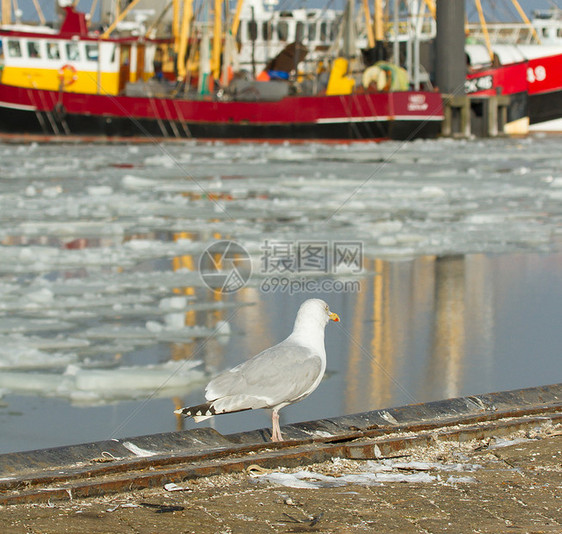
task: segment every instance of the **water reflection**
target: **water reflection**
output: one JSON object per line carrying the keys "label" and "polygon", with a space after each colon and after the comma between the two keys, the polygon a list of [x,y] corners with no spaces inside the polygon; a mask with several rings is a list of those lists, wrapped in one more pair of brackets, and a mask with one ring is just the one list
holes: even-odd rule
{"label": "water reflection", "polygon": [[[512,311],[503,306],[502,295],[507,288],[497,288],[498,282],[502,277],[506,283],[511,277],[504,277],[502,257],[481,255],[443,257],[428,256],[400,262],[374,260],[367,266],[374,274],[363,279],[360,293],[353,295],[323,295],[343,317],[341,331],[327,330],[328,370],[336,370],[341,376],[328,378],[316,394],[318,402],[303,404],[295,420],[337,415],[324,408],[333,405],[332,398],[341,394],[341,405],[336,414],[353,413],[408,402],[417,402],[555,381],[556,370],[560,378],[560,366],[553,354],[542,354],[542,369],[533,376],[515,375],[518,379],[505,382],[505,365],[513,369],[529,360],[529,354],[519,351],[511,352],[508,362],[498,349],[504,343],[519,336],[525,336],[525,331],[511,331],[497,344],[496,320],[505,321]],[[236,358],[225,358],[231,364],[239,363],[241,354],[249,356],[282,339],[291,328],[284,320],[284,330],[276,326],[274,309],[283,310],[292,318],[297,299],[288,295],[280,295],[273,301],[254,291],[251,298],[257,305],[245,309],[235,320],[246,332],[243,343],[234,343]],[[552,297],[541,307],[528,310],[528,327],[545,322],[544,314],[560,313],[560,304]],[[560,256],[537,256],[540,260],[536,266],[549,271],[548,284],[560,296],[560,286],[553,282],[560,279],[560,271],[552,267],[560,263]],[[517,291],[523,295],[533,290],[516,278],[510,280],[509,291]],[[344,354],[344,365],[339,368],[336,347]],[[525,261],[522,256],[511,256],[514,263]],[[560,338],[559,331],[552,330],[547,335]],[[240,297],[247,297],[252,290],[241,292]],[[535,285],[545,283],[532,276]],[[300,295],[299,302],[311,295]]]}
{"label": "water reflection", "polygon": [[435,287],[433,339],[429,363],[425,382],[428,387],[429,391],[442,391],[444,397],[453,397],[458,396],[462,382],[463,363],[465,356],[465,318],[466,314],[465,299],[465,262],[463,257],[451,257],[449,258],[439,258],[435,263]]}
{"label": "water reflection", "polygon": [[[324,298],[343,320],[325,329],[328,360],[327,376],[316,392],[304,401],[287,408],[282,415],[284,424],[448,397],[557,382],[562,379],[559,348],[562,343],[562,329],[558,328],[562,309],[562,254],[497,256],[478,254],[446,257],[425,256],[405,261],[368,260],[358,293],[303,294],[266,293],[251,285],[231,295],[213,292],[199,284],[171,288],[166,305],[161,301],[165,325],[174,323],[176,329],[164,334],[179,339],[169,342],[145,328],[146,342],[129,337],[125,315],[110,316],[107,320],[120,325],[114,335],[133,346],[120,352],[119,360],[104,355],[103,372],[88,371],[83,360],[95,350],[95,336],[89,338],[94,345],[73,344],[81,368],[72,375],[63,366],[56,370],[26,372],[4,366],[0,381],[6,405],[18,405],[18,394],[44,399],[32,409],[15,418],[0,408],[0,422],[8,435],[19,424],[37,430],[37,443],[0,446],[2,451],[99,439],[110,435],[127,436],[195,427],[194,422],[171,415],[174,408],[202,400],[209,376],[233,366],[281,340],[291,331],[297,307],[310,296]],[[268,415],[253,412],[219,417],[212,423],[220,432],[231,433],[269,425]],[[68,434],[59,432],[50,443],[42,434],[58,397],[68,404],[57,412],[68,421]],[[178,374],[173,381],[162,379],[167,360],[201,362],[193,376]],[[197,254],[170,259],[173,269],[197,266]],[[108,428],[105,406],[112,405],[113,428]],[[72,422],[88,421],[88,429],[82,428],[77,436]],[[184,336],[181,329],[204,328],[198,335]],[[155,390],[135,388],[135,381],[142,380]],[[211,335],[218,325],[229,335]],[[63,339],[50,339],[51,345],[64,347]],[[76,384],[87,384],[90,389],[79,389]],[[107,388],[109,377],[115,387]]]}
{"label": "water reflection", "polygon": [[[368,260],[365,267],[372,274],[361,279],[361,290],[355,295],[328,294],[322,295],[342,316],[341,331],[327,330],[328,377],[317,393],[319,401],[295,406],[296,420],[353,413],[408,402],[420,402],[497,389],[497,355],[494,351],[496,317],[510,312],[502,308],[501,292],[496,287],[503,268],[502,257],[475,254],[466,256],[456,255],[447,257],[425,256],[406,261]],[[211,299],[227,298],[245,306],[229,313],[227,319],[237,326],[237,333],[226,346],[219,346],[212,339],[203,341],[203,356],[206,370],[211,374],[232,366],[278,342],[290,332],[295,311],[302,300],[316,295],[263,294],[256,288],[248,287],[229,298],[211,292]],[[207,326],[211,327],[226,317],[224,311],[214,310],[207,318]],[[337,413],[325,411],[322,407],[333,405],[333,397],[340,399]],[[536,256],[548,264],[560,256]],[[527,358],[526,354],[513,355],[514,360]],[[512,256],[513,261],[521,263],[523,256]],[[193,355],[193,351],[184,353],[189,360]],[[526,381],[521,376],[515,387]],[[515,287],[523,288],[519,281],[515,280]],[[217,423],[220,430],[223,424],[218,418]],[[510,332],[510,336],[517,336],[519,332]],[[536,380],[527,384],[536,386]]]}
{"label": "water reflection", "polygon": [[357,295],[353,312],[348,321],[351,339],[361,341],[350,345],[345,390],[345,413],[351,413],[364,410],[367,404],[370,409],[392,405],[395,401],[413,402],[460,396],[474,385],[467,383],[466,371],[477,364],[480,381],[476,386],[479,391],[493,388],[491,377],[495,312],[493,286],[494,260],[484,255],[443,257],[427,256],[404,262],[387,262],[376,259],[373,263],[374,277],[364,281],[361,293]]}

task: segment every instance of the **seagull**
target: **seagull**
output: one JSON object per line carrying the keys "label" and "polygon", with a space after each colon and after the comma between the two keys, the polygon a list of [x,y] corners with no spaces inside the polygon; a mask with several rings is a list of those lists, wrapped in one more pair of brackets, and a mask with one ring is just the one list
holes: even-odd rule
{"label": "seagull", "polygon": [[299,307],[292,333],[282,342],[261,352],[242,364],[221,373],[209,382],[205,391],[206,403],[176,410],[175,414],[193,417],[196,423],[216,415],[255,409],[272,409],[272,441],[283,441],[279,424],[279,410],[287,405],[300,401],[315,390],[323,377],[326,367],[326,355],[324,343],[324,332],[326,324],[331,320],[338,322],[341,318],[335,313],[330,312],[329,306],[322,299],[308,299]]}

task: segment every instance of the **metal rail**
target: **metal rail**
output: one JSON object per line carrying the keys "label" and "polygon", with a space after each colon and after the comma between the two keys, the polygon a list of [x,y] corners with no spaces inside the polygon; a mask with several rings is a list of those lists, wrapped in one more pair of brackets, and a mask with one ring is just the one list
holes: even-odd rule
{"label": "metal rail", "polygon": [[[0,455],[0,504],[35,502],[93,496],[159,486],[198,477],[241,471],[254,464],[270,468],[281,466],[300,466],[323,461],[336,457],[355,459],[373,459],[391,456],[415,446],[429,446],[438,440],[461,441],[501,435],[549,422],[562,423],[562,384],[427,403],[287,426],[284,431],[287,442],[269,443],[269,429],[224,436],[211,429],[203,429],[35,451]],[[151,456],[137,456],[139,447]]]}

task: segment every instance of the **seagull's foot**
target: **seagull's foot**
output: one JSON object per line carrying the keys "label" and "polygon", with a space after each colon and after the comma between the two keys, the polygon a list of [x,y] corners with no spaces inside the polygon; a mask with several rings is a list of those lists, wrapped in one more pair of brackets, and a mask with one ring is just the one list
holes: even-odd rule
{"label": "seagull's foot", "polygon": [[272,435],[271,440],[274,442],[279,441],[283,441],[282,435],[280,429],[279,420],[279,416],[277,411],[273,409],[272,416]]}

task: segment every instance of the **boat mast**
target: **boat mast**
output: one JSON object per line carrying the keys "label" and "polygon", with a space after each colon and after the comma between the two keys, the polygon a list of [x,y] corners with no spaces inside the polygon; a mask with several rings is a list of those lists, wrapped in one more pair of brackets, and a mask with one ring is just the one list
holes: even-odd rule
{"label": "boat mast", "polygon": [[384,39],[383,13],[383,7],[382,0],[375,0],[374,5],[375,9],[374,14],[374,25],[375,23],[374,32],[374,42],[380,41],[381,43]]}
{"label": "boat mast", "polygon": [[1,21],[2,24],[7,25],[12,23],[11,10],[11,0],[2,0]]}
{"label": "boat mast", "polygon": [[[169,0],[168,4],[165,7],[161,12],[158,17],[156,17],[146,29],[145,34],[145,38],[149,38],[154,35],[155,32],[158,28],[172,6],[175,0]],[[174,39],[174,52],[175,50],[175,40],[176,30],[173,26],[175,21],[172,21],[172,35]],[[179,30],[176,32],[179,33]],[[94,2],[98,0],[94,0]]]}
{"label": "boat mast", "polygon": [[45,25],[46,24],[46,20],[40,6],[38,2],[38,0],[33,0],[34,5],[39,18],[39,20],[41,25]]}
{"label": "boat mast", "polygon": [[222,33],[222,0],[214,0],[214,25],[211,62],[211,72],[214,80],[218,80],[220,77],[220,64]]}
{"label": "boat mast", "polygon": [[519,14],[525,24],[528,25],[531,30],[533,36],[537,43],[537,44],[541,44],[541,42],[535,28],[521,7],[518,1],[519,0],[512,0],[512,2]]}
{"label": "boat mast", "polygon": [[115,28],[126,16],[136,5],[140,0],[132,0],[130,4],[119,14],[113,22],[101,36],[102,39],[107,39]]}
{"label": "boat mast", "polygon": [[435,0],[424,0],[425,4],[430,12],[432,17],[435,19],[436,15],[436,9]]}
{"label": "boat mast", "polygon": [[348,0],[345,7],[343,23],[343,42],[342,55],[347,59],[355,58],[357,49],[356,44],[355,19],[354,9],[355,5],[354,0]]}
{"label": "boat mast", "polygon": [[[482,7],[481,0],[475,0],[475,5],[477,9],[481,27],[484,38],[491,62],[494,60],[494,53],[492,49],[491,43],[487,26]],[[540,45],[540,39],[534,27],[521,7],[518,0],[512,0],[512,4],[518,12],[524,23],[529,27],[536,42]]]}
{"label": "boat mast", "polygon": [[244,0],[238,0],[236,6],[236,8],[234,16],[232,23],[232,35],[235,39],[237,34],[240,22],[241,11],[242,9]]}
{"label": "boat mast", "polygon": [[[368,0],[363,0],[363,8],[367,33],[368,44],[369,48],[374,48],[375,44],[375,36],[373,30],[372,22]],[[377,9],[376,4],[381,0],[375,0],[375,22],[376,20],[376,11]]]}
{"label": "boat mast", "polygon": [[88,26],[90,25],[93,19],[97,6],[98,0],[93,0],[90,11],[89,16],[88,22]]}
{"label": "boat mast", "polygon": [[394,0],[393,9],[393,31],[394,35],[393,48],[393,61],[396,65],[400,65],[400,55],[399,32],[399,0]]}
{"label": "boat mast", "polygon": [[179,52],[180,38],[180,0],[173,0],[172,30],[172,34],[174,42],[174,51],[177,57]]}
{"label": "boat mast", "polygon": [[494,59],[494,52],[493,52],[490,39],[486,22],[481,4],[481,0],[475,0],[475,5],[477,9],[480,22],[483,34],[491,63]]}
{"label": "boat mast", "polygon": [[232,72],[232,67],[234,58],[235,42],[232,33],[232,25],[230,19],[230,14],[228,9],[225,9],[225,17],[224,24],[225,28],[224,35],[224,40],[222,58],[222,62],[221,85],[223,88],[227,86],[229,81],[230,72]]}
{"label": "boat mast", "polygon": [[[179,43],[177,51],[177,64],[178,80],[183,81],[186,76],[186,54],[189,37],[190,35],[191,25],[193,14],[193,0],[184,0],[183,10],[180,30],[179,31]],[[179,14],[179,8],[178,10],[178,16]]]}

